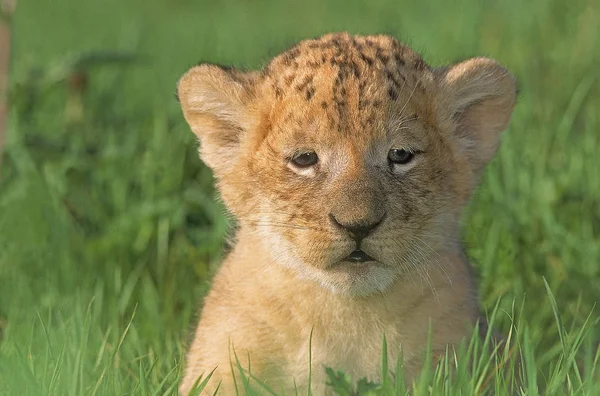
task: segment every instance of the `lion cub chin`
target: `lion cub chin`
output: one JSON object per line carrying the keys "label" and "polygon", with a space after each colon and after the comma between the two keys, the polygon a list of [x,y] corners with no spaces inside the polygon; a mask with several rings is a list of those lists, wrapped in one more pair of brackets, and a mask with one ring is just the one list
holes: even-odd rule
{"label": "lion cub chin", "polygon": [[180,79],[178,93],[185,118],[200,141],[200,157],[213,170],[222,199],[239,224],[235,246],[216,275],[189,351],[181,392],[187,394],[199,377],[214,371],[206,391],[233,394],[236,382],[242,388],[237,364],[275,391],[307,390],[312,365],[312,392],[325,394],[325,366],[341,370],[355,377],[379,381],[382,339],[385,333],[390,360],[394,361],[401,348],[407,380],[411,380],[422,366],[430,325],[434,354],[470,335],[479,313],[474,279],[459,242],[459,219],[484,167],[498,148],[500,133],[507,127],[515,101],[515,81],[505,68],[488,58],[472,58],[456,65],[433,68],[408,47],[389,36],[357,36],[341,33],[304,41],[274,58],[262,71],[242,71],[210,64],[195,66]]}

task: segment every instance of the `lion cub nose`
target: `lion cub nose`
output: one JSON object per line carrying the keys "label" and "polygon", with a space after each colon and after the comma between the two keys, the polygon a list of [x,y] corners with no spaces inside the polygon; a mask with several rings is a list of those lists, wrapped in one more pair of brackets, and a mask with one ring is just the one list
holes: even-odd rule
{"label": "lion cub nose", "polygon": [[373,222],[364,221],[359,223],[346,223],[340,222],[333,214],[329,214],[330,218],[333,223],[340,228],[346,230],[350,235],[358,244],[372,232],[382,221],[385,215],[378,219],[377,221]]}

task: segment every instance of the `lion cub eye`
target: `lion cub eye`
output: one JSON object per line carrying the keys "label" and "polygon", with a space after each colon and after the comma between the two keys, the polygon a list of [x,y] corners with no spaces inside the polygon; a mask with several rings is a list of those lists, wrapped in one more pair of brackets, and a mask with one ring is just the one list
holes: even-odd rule
{"label": "lion cub eye", "polygon": [[407,164],[412,161],[414,157],[414,153],[403,149],[391,149],[388,154],[388,159],[391,164],[398,164],[402,165]]}
{"label": "lion cub eye", "polygon": [[305,152],[296,154],[292,159],[291,162],[293,165],[299,168],[307,168],[312,166],[316,164],[318,160],[318,156],[315,152],[309,151],[311,152]]}

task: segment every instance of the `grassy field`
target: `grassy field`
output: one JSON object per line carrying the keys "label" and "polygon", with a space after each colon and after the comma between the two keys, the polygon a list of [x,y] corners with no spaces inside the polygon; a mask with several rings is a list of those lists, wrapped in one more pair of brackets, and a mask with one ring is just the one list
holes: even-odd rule
{"label": "grassy field", "polygon": [[[188,335],[197,317],[198,305],[221,258],[228,224],[212,187],[212,176],[196,156],[196,144],[179,111],[174,95],[177,77],[200,60],[256,68],[298,39],[332,31],[392,34],[422,52],[429,64],[440,65],[480,54],[503,62],[519,79],[520,98],[497,158],[489,167],[465,219],[463,238],[480,278],[481,307],[490,313],[499,301],[496,326],[517,339],[523,361],[522,394],[600,394],[598,359],[600,282],[600,7],[598,0],[412,1],[375,0],[367,2],[307,0],[300,2],[157,0],[41,0],[19,2],[13,22],[13,47],[10,92],[11,109],[0,179],[0,395],[175,394]],[[486,389],[503,393],[502,379],[489,378],[485,367],[469,373],[461,358],[462,374],[450,382],[442,371],[425,373],[413,394],[471,394]],[[353,380],[331,375],[340,394],[349,394]],[[387,384],[372,392],[380,394],[404,393]]]}

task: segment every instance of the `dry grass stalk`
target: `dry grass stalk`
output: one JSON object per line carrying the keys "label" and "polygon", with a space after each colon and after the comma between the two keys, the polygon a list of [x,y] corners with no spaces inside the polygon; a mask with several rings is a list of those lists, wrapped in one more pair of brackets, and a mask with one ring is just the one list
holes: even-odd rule
{"label": "dry grass stalk", "polygon": [[8,84],[10,64],[11,30],[11,19],[16,6],[16,0],[1,0],[0,37],[0,171],[2,167],[2,162],[8,113]]}

